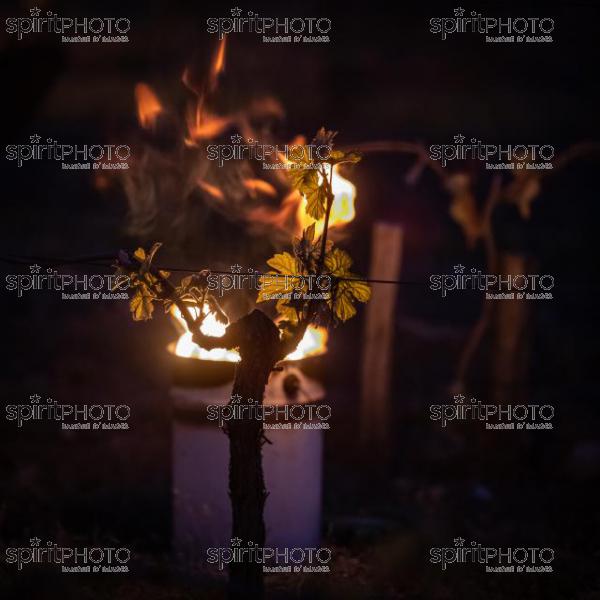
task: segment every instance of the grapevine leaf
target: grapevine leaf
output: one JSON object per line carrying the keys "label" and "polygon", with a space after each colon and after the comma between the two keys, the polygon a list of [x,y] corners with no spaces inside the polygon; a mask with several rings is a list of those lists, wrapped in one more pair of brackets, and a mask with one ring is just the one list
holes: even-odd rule
{"label": "grapevine leaf", "polygon": [[142,262],[146,259],[146,255],[145,251],[142,247],[138,247],[134,253],[133,256],[139,260],[141,262]]}
{"label": "grapevine leaf", "polygon": [[331,274],[339,277],[346,276],[352,264],[352,260],[348,253],[338,248],[333,248],[332,251],[327,254],[324,261],[326,267]]}
{"label": "grapevine leaf", "polygon": [[336,284],[335,290],[328,302],[336,318],[342,321],[346,321],[356,314],[355,301],[366,302],[370,299],[371,294],[371,290],[369,286],[366,282],[355,277],[349,270],[352,264],[352,259],[346,252],[338,248],[333,248],[333,250],[326,255],[324,263],[327,269],[333,277],[339,278]]}
{"label": "grapevine leaf", "polygon": [[314,184],[318,184],[318,176],[315,169],[311,168],[308,166],[298,166],[288,170],[288,175],[291,181],[293,187],[297,189],[302,194]]}
{"label": "grapevine leaf", "polygon": [[[259,278],[260,290],[257,298],[257,302],[261,302],[271,300],[275,296],[288,294],[295,290],[298,283],[294,276],[300,276],[300,272],[298,262],[295,257],[287,252],[283,252],[275,255],[266,263],[275,270],[267,273]],[[291,277],[284,277],[287,275]]]}
{"label": "grapevine leaf", "polygon": [[360,302],[368,302],[371,296],[371,288],[365,281],[356,279],[357,280],[351,280],[347,279],[339,282],[338,290],[345,294],[350,295]]}
{"label": "grapevine leaf", "polygon": [[291,275],[297,274],[297,266],[295,258],[287,252],[283,252],[273,256],[271,259],[267,260],[267,264],[281,273]]}
{"label": "grapevine leaf", "polygon": [[318,185],[318,178],[317,181],[310,184],[312,185],[303,192],[307,200],[306,209],[307,214],[316,220],[318,220],[324,217],[326,212],[326,205],[327,195],[325,185]]}
{"label": "grapevine leaf", "polygon": [[339,294],[335,299],[334,307],[334,311],[337,318],[344,322],[353,317],[357,312],[350,298],[344,294]]}
{"label": "grapevine leaf", "polygon": [[301,165],[305,165],[310,163],[310,157],[309,148],[305,145],[298,145],[293,148],[293,152],[290,152],[288,157],[291,162]]}
{"label": "grapevine leaf", "polygon": [[154,297],[145,285],[139,285],[130,301],[130,310],[135,321],[150,320],[154,309],[153,303]]}

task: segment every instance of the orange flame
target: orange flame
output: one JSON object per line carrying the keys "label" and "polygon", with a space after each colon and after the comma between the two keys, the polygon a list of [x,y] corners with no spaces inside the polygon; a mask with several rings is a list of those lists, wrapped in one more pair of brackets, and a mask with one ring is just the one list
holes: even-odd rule
{"label": "orange flame", "polygon": [[153,127],[159,114],[162,112],[163,108],[155,93],[147,84],[141,82],[135,85],[135,95],[139,121],[143,128],[148,128]]}
{"label": "orange flame", "polygon": [[279,208],[274,208],[266,206],[260,206],[249,209],[247,217],[250,222],[271,228],[276,231],[284,233],[286,238],[288,237],[290,232],[298,234],[300,226],[297,214],[302,204],[303,199],[299,192],[295,190],[286,195]]}
{"label": "orange flame", "polygon": [[209,195],[218,200],[224,200],[224,195],[220,188],[203,180],[199,179],[198,178],[197,183],[200,188],[209,194]]}
{"label": "orange flame", "polygon": [[202,98],[199,98],[195,107],[189,109],[187,115],[187,122],[189,137],[185,141],[188,146],[196,145],[196,141],[204,139],[208,139],[215,138],[229,127],[234,119],[229,116],[222,116],[214,115],[203,109],[202,102]]}
{"label": "orange flame", "polygon": [[249,191],[251,196],[254,196],[260,193],[261,194],[271,197],[277,197],[277,191],[274,186],[267,182],[261,179],[244,179],[243,182],[244,187]]}
{"label": "orange flame", "polygon": [[209,83],[210,89],[213,90],[217,87],[218,77],[225,70],[225,65],[226,35],[220,41],[216,51],[210,68]]}
{"label": "orange flame", "polygon": [[184,142],[189,146],[194,146],[198,140],[215,138],[230,126],[235,119],[230,116],[220,116],[210,113],[205,106],[205,98],[217,88],[219,75],[224,72],[225,66],[226,36],[219,43],[210,65],[207,83],[199,86],[194,81],[190,69],[186,67],[182,76],[182,83],[198,96],[195,103],[188,107],[186,118],[189,136]]}

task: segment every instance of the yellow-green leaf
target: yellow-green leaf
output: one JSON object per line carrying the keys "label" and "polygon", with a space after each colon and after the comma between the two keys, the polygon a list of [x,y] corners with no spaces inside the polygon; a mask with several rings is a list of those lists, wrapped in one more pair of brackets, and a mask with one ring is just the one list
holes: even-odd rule
{"label": "yellow-green leaf", "polygon": [[316,220],[318,220],[324,217],[326,212],[326,199],[327,197],[324,185],[319,185],[318,180],[311,183],[310,187],[303,192],[307,200],[306,209],[307,214]]}
{"label": "yellow-green leaf", "polygon": [[145,261],[146,255],[145,251],[142,247],[138,247],[134,253],[133,256],[139,260],[141,262]]}
{"label": "yellow-green leaf", "polygon": [[279,300],[281,296],[290,294],[295,291],[300,291],[306,287],[306,284],[297,277],[291,276],[286,277],[285,275],[273,272],[269,272],[259,278],[260,288],[256,302],[262,302],[276,299]]}
{"label": "yellow-green leaf", "polygon": [[309,148],[305,145],[300,146],[298,145],[292,147],[292,150],[288,154],[288,159],[292,162],[301,164],[310,162],[310,158]]}
{"label": "yellow-green leaf", "polygon": [[357,312],[350,298],[345,294],[340,293],[335,299],[334,310],[336,316],[342,321],[346,321],[354,316]]}
{"label": "yellow-green leaf", "polygon": [[271,259],[267,260],[267,264],[274,269],[278,271],[283,274],[298,274],[296,259],[292,255],[287,252],[283,252],[273,256]]}
{"label": "yellow-green leaf", "polygon": [[306,168],[294,167],[288,171],[288,175],[294,188],[298,189],[301,193],[305,193],[305,190],[310,188],[314,183],[318,183],[318,176],[315,170],[311,168]]}
{"label": "yellow-green leaf", "polygon": [[152,318],[152,314],[154,309],[153,302],[154,297],[150,294],[145,286],[139,286],[130,301],[130,310],[135,321],[147,320]]}
{"label": "yellow-green leaf", "polygon": [[339,290],[345,294],[349,294],[359,301],[365,303],[371,298],[371,291],[370,287],[366,282],[359,280],[344,280],[339,282]]}
{"label": "yellow-green leaf", "polygon": [[314,241],[315,231],[315,222],[308,227],[304,230],[304,239],[312,243]]}
{"label": "yellow-green leaf", "polygon": [[275,299],[280,299],[279,296],[286,295],[296,291],[300,291],[306,289],[306,283],[301,277],[302,273],[301,268],[296,258],[287,252],[283,252],[275,255],[266,263],[275,270],[267,273],[259,278],[260,287],[257,302],[262,302]]}
{"label": "yellow-green leaf", "polygon": [[331,252],[326,255],[324,262],[327,269],[329,271],[334,275],[340,277],[345,276],[352,264],[352,260],[348,253],[336,247]]}

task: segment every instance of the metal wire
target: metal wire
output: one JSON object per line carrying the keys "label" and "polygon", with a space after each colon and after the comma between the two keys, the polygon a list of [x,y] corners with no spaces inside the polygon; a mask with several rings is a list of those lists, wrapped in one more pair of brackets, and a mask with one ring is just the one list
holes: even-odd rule
{"label": "metal wire", "polygon": [[[22,264],[31,265],[36,263],[40,263],[46,265],[83,265],[109,268],[113,267],[117,260],[117,253],[111,254],[96,255],[68,258],[52,257],[30,256],[0,256],[0,262],[11,264]],[[158,269],[171,272],[194,273],[198,273],[204,270],[210,271],[210,273],[233,276],[238,275],[257,277],[268,275],[271,277],[288,277],[301,276],[301,274],[291,275],[267,273],[256,271],[244,273],[238,273],[231,271],[213,270],[207,267],[199,268],[185,268],[160,265],[153,265]],[[359,277],[345,278],[335,277],[339,281],[358,281],[377,284],[410,285],[427,285],[422,282],[412,281],[394,280],[372,279]]]}

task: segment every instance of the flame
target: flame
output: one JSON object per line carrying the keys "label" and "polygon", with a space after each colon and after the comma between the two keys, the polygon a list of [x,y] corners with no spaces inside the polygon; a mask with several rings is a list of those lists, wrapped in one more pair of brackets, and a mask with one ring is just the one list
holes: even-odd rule
{"label": "flame", "polygon": [[248,190],[253,198],[258,193],[268,196],[272,197],[276,197],[277,191],[274,186],[267,182],[261,179],[244,179],[243,182],[244,187]]}
{"label": "flame", "polygon": [[210,74],[209,83],[211,90],[215,90],[218,80],[218,76],[225,70],[225,64],[226,36],[224,36],[219,43],[210,68]]}
{"label": "flame", "polygon": [[[304,229],[316,221],[306,213],[307,200],[296,190],[292,190],[284,199],[278,209],[265,206],[261,206],[250,209],[247,214],[247,218],[251,222],[263,224],[281,231],[287,235],[292,234],[299,236]],[[355,218],[355,209],[356,187],[348,180],[341,176],[335,166],[333,171],[332,184],[334,198],[329,223],[329,228],[341,228]],[[322,235],[324,227],[324,218],[316,222],[315,232],[316,236]],[[251,188],[245,183],[247,190]]]}
{"label": "flame", "polygon": [[224,195],[220,188],[205,181],[199,178],[197,181],[198,186],[207,193],[214,198],[218,200],[224,200]]}
{"label": "flame", "polygon": [[[356,195],[356,188],[351,182],[340,175],[336,165],[333,169],[332,186],[334,198],[330,215],[329,224],[329,228],[339,227],[351,222],[355,217],[355,208],[354,203]],[[307,199],[302,197],[302,201],[298,207],[297,214],[297,218],[300,228],[304,229],[312,224],[315,221],[306,213]],[[322,234],[324,227],[324,218],[316,222],[315,235],[318,236]]]}
{"label": "flame", "polygon": [[220,116],[212,114],[202,108],[202,99],[199,99],[195,108],[188,109],[187,122],[189,137],[184,140],[187,146],[195,146],[198,140],[215,138],[228,128],[233,122],[233,118],[228,116]]}
{"label": "flame", "polygon": [[224,73],[225,65],[226,35],[219,43],[212,59],[209,69],[208,79],[205,85],[198,86],[193,80],[192,72],[186,67],[182,76],[182,83],[197,96],[196,102],[188,107],[186,118],[189,136],[184,140],[187,146],[195,146],[198,140],[215,138],[232,125],[235,119],[231,116],[220,116],[209,112],[205,105],[205,99],[209,99],[210,94],[216,90],[220,73]]}
{"label": "flame", "polygon": [[291,353],[287,355],[285,360],[291,361],[300,360],[311,356],[315,356],[323,354],[327,351],[327,345],[328,333],[326,328],[309,326],[306,331],[302,339],[295,350]]}
{"label": "flame", "polygon": [[[217,348],[210,350],[202,348],[192,341],[192,334],[188,329],[186,323],[177,307],[173,306],[171,314],[175,321],[177,327],[181,334],[174,347],[174,352],[177,356],[211,361],[238,362],[242,359],[237,351]],[[300,360],[307,357],[324,354],[327,349],[328,332],[325,328],[309,326],[295,351],[287,355],[285,360],[292,361]],[[200,329],[203,334],[213,337],[222,337],[226,330],[226,326],[218,321],[212,313],[208,313],[206,306],[204,310],[206,315]],[[191,307],[195,318],[198,314],[197,307]]]}
{"label": "flame", "polygon": [[292,190],[283,200],[279,208],[273,208],[264,205],[255,207],[248,210],[247,216],[248,220],[252,223],[266,226],[284,234],[285,239],[288,239],[290,232],[299,235],[300,225],[298,215],[299,209],[302,205],[303,198],[298,191]]}
{"label": "flame", "polygon": [[141,82],[135,85],[135,96],[137,105],[138,117],[140,124],[145,128],[149,128],[154,126],[158,115],[162,112],[163,108],[155,93],[147,84]]}
{"label": "flame", "polygon": [[[212,361],[233,362],[238,362],[241,360],[238,351],[218,348],[207,350],[199,346],[192,341],[192,334],[188,329],[186,323],[177,307],[174,305],[170,312],[182,333],[177,341],[173,352],[178,356]],[[208,314],[208,308],[204,307],[204,313],[206,315],[199,330],[205,335],[213,337],[222,337],[226,331],[226,326],[218,321],[212,313]],[[195,307],[189,307],[196,319],[198,315],[198,309]]]}

